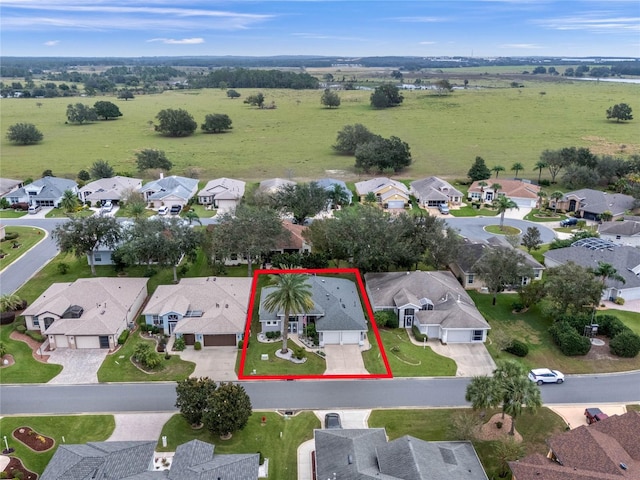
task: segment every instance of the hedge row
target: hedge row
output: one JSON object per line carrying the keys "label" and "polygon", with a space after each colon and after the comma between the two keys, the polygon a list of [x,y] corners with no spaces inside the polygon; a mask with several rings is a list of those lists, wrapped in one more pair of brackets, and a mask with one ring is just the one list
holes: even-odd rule
{"label": "hedge row", "polygon": [[554,341],[564,355],[571,356],[586,355],[589,351],[591,347],[590,339],[579,334],[573,326],[568,321],[558,321],[549,330]]}

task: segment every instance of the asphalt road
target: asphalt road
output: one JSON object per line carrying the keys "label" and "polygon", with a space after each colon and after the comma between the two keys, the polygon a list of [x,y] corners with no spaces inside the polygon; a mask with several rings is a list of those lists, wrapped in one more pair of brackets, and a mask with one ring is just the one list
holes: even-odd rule
{"label": "asphalt road", "polygon": [[[343,381],[272,381],[242,382],[252,400],[253,408],[258,410],[287,409],[313,409],[459,407],[468,405],[464,398],[468,378],[433,378],[413,379]],[[5,415],[150,412],[175,411],[175,382],[161,382],[79,385],[0,385],[0,415]],[[547,404],[640,403],[640,371],[618,374],[568,376],[564,385],[545,385],[541,387],[543,402]]]}
{"label": "asphalt road", "polygon": [[[459,230],[461,235],[472,240],[484,240],[495,235],[484,230],[484,227],[488,225],[499,225],[500,217],[446,217],[444,219],[448,225],[455,229]],[[504,225],[515,227],[521,230],[522,234],[526,232],[527,228],[534,226],[539,229],[543,243],[549,243],[555,239],[555,232],[550,228],[540,223],[531,222],[519,219],[505,218]]]}

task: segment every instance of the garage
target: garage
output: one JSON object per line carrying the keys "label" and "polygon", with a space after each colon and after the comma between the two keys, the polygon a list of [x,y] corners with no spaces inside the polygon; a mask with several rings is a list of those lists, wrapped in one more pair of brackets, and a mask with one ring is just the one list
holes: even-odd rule
{"label": "garage", "polygon": [[54,339],[56,347],[57,348],[64,348],[68,347],[68,341],[66,336],[64,335],[54,335]]}
{"label": "garage", "polygon": [[387,202],[387,208],[390,209],[403,209],[406,203],[402,200],[393,200],[395,201],[391,201]]}
{"label": "garage", "polygon": [[438,326],[428,326],[427,329],[427,337],[430,339],[436,338],[440,338],[440,327]]}
{"label": "garage", "polygon": [[184,339],[185,343],[185,345],[194,345],[195,343],[195,334],[183,334],[182,338]]}
{"label": "garage", "polygon": [[360,340],[360,332],[358,331],[343,331],[342,334],[342,340],[341,344],[347,344],[351,345],[355,344],[355,345],[359,344]]}
{"label": "garage", "polygon": [[218,334],[216,335],[204,335],[203,340],[204,346],[236,346],[236,334]]}
{"label": "garage", "polygon": [[322,344],[327,345],[339,345],[340,343],[340,332],[338,331],[328,331],[324,332],[319,332],[323,335],[321,340]]}
{"label": "garage", "polygon": [[100,348],[99,336],[92,335],[94,336],[76,336],[75,338],[76,344],[76,348],[80,349],[91,348]]}
{"label": "garage", "polygon": [[467,330],[447,330],[447,343],[467,343],[471,341],[471,331]]}

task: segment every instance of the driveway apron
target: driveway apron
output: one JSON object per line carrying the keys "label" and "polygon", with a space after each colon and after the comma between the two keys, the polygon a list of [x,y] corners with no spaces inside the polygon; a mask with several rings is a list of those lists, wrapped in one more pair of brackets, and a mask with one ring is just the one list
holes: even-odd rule
{"label": "driveway apron", "polygon": [[97,372],[106,357],[108,353],[108,349],[80,349],[60,348],[50,352],[46,352],[50,355],[48,363],[61,364],[64,367],[61,373],[48,382],[50,384],[86,384],[98,383]]}
{"label": "driveway apron", "polygon": [[326,375],[339,375],[366,374],[370,373],[365,369],[360,347],[357,345],[326,345],[324,349],[326,356]]}
{"label": "driveway apron", "polygon": [[226,381],[237,380],[235,369],[236,358],[239,351],[236,347],[226,346],[228,347],[208,347],[197,351],[192,347],[188,347],[183,351],[179,353],[182,360],[195,362],[196,366],[192,376],[199,377],[208,377],[216,381]]}
{"label": "driveway apron", "polygon": [[144,415],[137,413],[133,414],[114,414],[115,424],[115,428],[108,441],[157,441],[159,438],[164,425],[175,413],[145,413]]}
{"label": "driveway apron", "polygon": [[430,346],[435,353],[453,359],[457,365],[456,377],[469,377],[485,375],[491,375],[496,368],[496,365],[483,343],[479,343],[441,344],[440,341],[428,341],[426,346]]}

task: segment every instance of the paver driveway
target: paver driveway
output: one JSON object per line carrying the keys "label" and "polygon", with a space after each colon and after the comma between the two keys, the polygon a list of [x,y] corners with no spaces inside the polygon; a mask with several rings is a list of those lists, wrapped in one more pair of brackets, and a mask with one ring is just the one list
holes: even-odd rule
{"label": "paver driveway", "polygon": [[108,349],[80,349],[60,348],[48,353],[50,356],[48,362],[63,365],[63,371],[47,383],[51,384],[85,384],[98,383],[97,372],[108,353]]}

